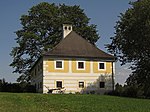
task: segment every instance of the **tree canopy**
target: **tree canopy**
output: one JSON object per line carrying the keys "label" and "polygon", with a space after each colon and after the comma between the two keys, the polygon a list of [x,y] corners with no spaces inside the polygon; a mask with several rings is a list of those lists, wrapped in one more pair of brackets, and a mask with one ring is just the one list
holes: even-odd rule
{"label": "tree canopy", "polygon": [[17,36],[16,41],[18,45],[12,49],[11,53],[10,54],[13,58],[13,62],[9,65],[14,68],[14,72],[22,74],[20,78],[18,78],[18,81],[23,80],[29,81],[30,80],[29,71],[32,65],[42,54],[42,53],[47,51],[53,48],[62,38],[62,24],[67,23],[72,24],[73,26],[73,30],[93,44],[98,40],[100,36],[97,32],[96,27],[96,25],[92,24],[89,25],[90,18],[88,18],[84,12],[84,10],[80,8],[81,7],[76,5],[72,6],[68,6],[64,4],[58,4],[60,5],[45,3],[47,2],[44,2],[32,7],[28,12],[28,14],[24,15],[21,16],[21,22],[22,28],[19,30],[15,32]]}
{"label": "tree canopy", "polygon": [[146,93],[149,88],[150,91],[150,0],[139,0],[135,2],[130,2],[131,8],[127,9],[125,13],[121,13],[121,14],[119,17],[120,19],[117,23],[115,27],[116,30],[115,35],[115,36],[111,38],[112,40],[111,44],[108,45],[108,50],[112,53],[114,53],[117,57],[122,63],[122,64],[131,63],[133,64],[129,67],[134,71],[132,73],[127,80],[127,84],[130,85],[135,85],[142,89],[144,92],[144,94],[148,94]]}

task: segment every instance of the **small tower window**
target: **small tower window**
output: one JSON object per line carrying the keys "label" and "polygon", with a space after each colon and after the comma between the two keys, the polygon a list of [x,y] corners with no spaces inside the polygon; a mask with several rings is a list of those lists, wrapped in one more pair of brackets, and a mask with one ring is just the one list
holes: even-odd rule
{"label": "small tower window", "polygon": [[67,26],[66,25],[65,30],[67,30]]}
{"label": "small tower window", "polygon": [[70,30],[71,30],[71,27],[67,28]]}

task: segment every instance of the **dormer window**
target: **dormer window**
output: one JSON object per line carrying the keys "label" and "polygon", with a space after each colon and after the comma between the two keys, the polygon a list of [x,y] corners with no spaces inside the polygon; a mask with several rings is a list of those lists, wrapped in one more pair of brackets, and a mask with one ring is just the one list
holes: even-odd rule
{"label": "dormer window", "polygon": [[62,60],[56,60],[55,63],[55,69],[63,69],[64,65],[63,67],[64,61]]}

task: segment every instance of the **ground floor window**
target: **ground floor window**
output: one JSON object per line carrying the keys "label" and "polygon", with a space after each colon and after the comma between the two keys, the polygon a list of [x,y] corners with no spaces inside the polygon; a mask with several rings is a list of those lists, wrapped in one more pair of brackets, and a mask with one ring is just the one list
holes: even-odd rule
{"label": "ground floor window", "polygon": [[62,88],[62,81],[56,81],[56,87],[58,88]]}
{"label": "ground floor window", "polygon": [[105,82],[100,82],[99,85],[100,88],[105,88]]}
{"label": "ground floor window", "polygon": [[79,82],[79,88],[84,88],[84,82]]}

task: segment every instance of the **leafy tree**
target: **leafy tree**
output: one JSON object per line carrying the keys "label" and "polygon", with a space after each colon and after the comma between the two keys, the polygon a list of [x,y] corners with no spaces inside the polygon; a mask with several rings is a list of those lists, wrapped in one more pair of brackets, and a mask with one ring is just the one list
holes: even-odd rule
{"label": "leafy tree", "polygon": [[131,8],[127,9],[125,13],[121,13],[119,22],[118,20],[115,28],[116,29],[115,36],[110,39],[112,39],[112,43],[108,45],[108,49],[112,54],[113,52],[122,63],[122,65],[127,63],[131,63],[133,64],[129,67],[133,70],[133,72],[127,80],[127,84],[130,86],[137,85],[139,89],[143,90],[145,94],[148,89],[150,90],[150,0],[139,0],[135,2],[130,2]]}
{"label": "leafy tree", "polygon": [[34,86],[27,82],[15,83],[10,83],[6,82],[4,78],[2,79],[0,79],[0,92],[9,92],[18,93],[22,93],[26,92],[35,93],[36,91],[36,90],[35,86]]}
{"label": "leafy tree", "polygon": [[93,24],[89,25],[89,21],[90,19],[85,14],[83,9],[80,9],[80,7],[76,5],[72,6],[68,6],[64,4],[55,5],[54,3],[52,4],[48,4],[50,3],[43,2],[31,8],[26,15],[22,15],[21,18],[22,29],[16,31],[17,39],[16,37],[17,46],[13,48],[10,55],[13,57],[13,62],[9,65],[14,68],[13,72],[23,74],[18,79],[18,81],[28,81],[30,80],[29,71],[32,65],[42,54],[42,53],[47,51],[53,48],[62,38],[62,24],[67,23],[69,23],[73,25],[73,29],[80,35],[84,38],[91,42],[93,45],[99,38],[99,36],[96,29],[96,25]]}

